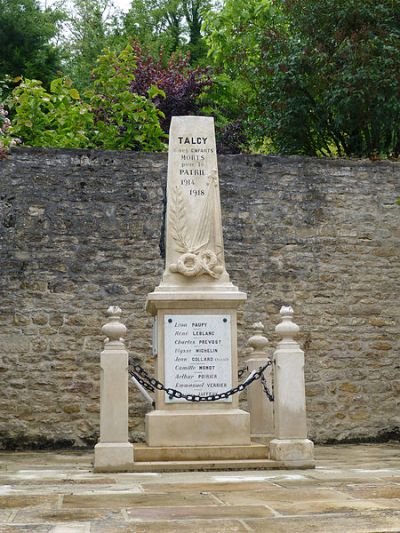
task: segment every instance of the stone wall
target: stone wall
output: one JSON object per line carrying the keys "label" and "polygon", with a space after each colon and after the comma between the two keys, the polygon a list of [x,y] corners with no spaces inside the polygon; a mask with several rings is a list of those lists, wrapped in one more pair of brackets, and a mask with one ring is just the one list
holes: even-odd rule
{"label": "stone wall", "polygon": [[[163,269],[160,247],[167,155],[64,150],[19,149],[0,163],[1,300],[0,313],[0,446],[92,445],[97,438],[99,417],[99,353],[102,347],[101,327],[105,310],[111,303],[121,306],[128,333],[129,352],[151,370],[151,321],[144,312],[145,297],[158,283]],[[238,155],[219,157],[222,208],[227,267],[232,279],[249,297],[239,316],[241,361],[246,356],[245,341],[251,334],[249,326],[258,319],[265,323],[271,354],[276,343],[275,329],[281,304],[293,304],[302,333],[300,340],[306,352],[307,402],[310,436],[318,441],[373,438],[385,433],[396,432],[400,426],[399,223],[400,163]],[[130,430],[134,440],[142,436],[144,414],[148,408],[134,387],[130,387]]]}

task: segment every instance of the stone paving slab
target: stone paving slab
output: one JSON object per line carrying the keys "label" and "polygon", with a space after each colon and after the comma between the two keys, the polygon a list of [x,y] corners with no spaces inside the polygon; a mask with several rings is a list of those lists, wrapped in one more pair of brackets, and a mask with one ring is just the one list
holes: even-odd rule
{"label": "stone paving slab", "polygon": [[6,510],[0,509],[0,523],[3,522],[7,522],[9,519],[12,513],[12,511],[10,510]]}
{"label": "stone paving slab", "polygon": [[10,524],[6,525],[0,525],[0,533],[18,533],[22,532],[27,533],[45,533],[54,532],[54,527],[50,525],[14,525]]}
{"label": "stone paving slab", "polygon": [[115,526],[107,524],[94,522],[92,524],[92,531],[99,533],[175,533],[179,532],[186,533],[244,533],[249,531],[249,527],[243,522],[239,520],[180,520],[179,523],[167,521],[147,522],[143,524],[119,524]]}
{"label": "stone paving slab", "polygon": [[205,481],[197,483],[166,483],[164,484],[160,483],[148,484],[144,489],[145,493],[160,493],[161,491],[170,493],[175,492],[199,491],[200,492],[210,490],[213,492],[244,491],[252,491],[273,489],[274,485],[266,481],[262,482],[251,482],[241,481],[239,485],[237,482],[203,482]]}
{"label": "stone paving slab", "polygon": [[117,494],[109,493],[105,494],[75,495],[64,495],[62,501],[62,508],[66,509],[77,508],[114,508],[144,506],[152,508],[168,506],[172,506],[215,505],[215,501],[208,496],[194,493],[179,494],[166,492],[157,494]]}
{"label": "stone paving slab", "polygon": [[400,498],[400,484],[396,485],[395,484],[377,485],[365,484],[367,485],[352,485],[344,488],[352,497],[357,498],[371,499],[382,498]]}
{"label": "stone paving slab", "polygon": [[350,495],[328,488],[293,488],[287,489],[276,487],[271,490],[256,491],[250,492],[215,492],[215,494],[225,505],[262,504],[275,506],[274,502],[290,502],[325,501],[329,500],[338,501],[344,501],[352,499]]}
{"label": "stone paving slab", "polygon": [[350,500],[328,500],[326,501],[313,501],[287,502],[277,501],[273,502],[272,506],[275,511],[282,515],[304,515],[340,513],[348,513],[351,511],[359,511],[382,510],[386,509],[387,507],[393,508],[390,504],[387,506],[383,500],[380,504],[378,501]]}
{"label": "stone paving slab", "polygon": [[396,513],[392,514],[385,511],[378,512],[354,513],[345,515],[341,514],[329,514],[321,516],[310,516],[274,517],[273,519],[255,520],[246,521],[246,525],[250,527],[250,531],[262,533],[270,532],[277,533],[304,533],[308,531],[315,533],[382,533],[393,532],[398,533],[400,530],[400,514]]}
{"label": "stone paving slab", "polygon": [[120,509],[116,510],[102,509],[85,509],[76,508],[72,510],[64,509],[53,509],[33,508],[35,509],[23,510],[17,512],[11,523],[20,524],[59,524],[57,523],[63,524],[73,522],[89,522],[93,520],[99,520],[112,522],[117,521],[122,521],[123,517]]}
{"label": "stone paving slab", "polygon": [[371,533],[400,532],[400,444],[381,445],[334,446],[316,447],[317,466],[315,470],[246,471],[96,474],[92,473],[93,452],[46,452],[0,453],[0,533],[176,533],[181,531],[187,533],[269,532],[300,533]]}
{"label": "stone paving slab", "polygon": [[36,506],[42,506],[48,508],[54,507],[58,501],[58,495],[49,495],[45,494],[39,495],[31,495],[26,493],[22,494],[16,494],[6,495],[0,496],[0,509],[9,508],[20,508]]}
{"label": "stone paving slab", "polygon": [[228,506],[221,505],[212,507],[206,506],[170,507],[136,507],[133,509],[126,509],[128,520],[141,522],[146,521],[152,522],[156,520],[180,522],[183,519],[187,520],[206,519],[212,517],[213,520],[228,519],[232,518],[237,519],[262,518],[274,515],[273,511],[262,505],[242,505]]}

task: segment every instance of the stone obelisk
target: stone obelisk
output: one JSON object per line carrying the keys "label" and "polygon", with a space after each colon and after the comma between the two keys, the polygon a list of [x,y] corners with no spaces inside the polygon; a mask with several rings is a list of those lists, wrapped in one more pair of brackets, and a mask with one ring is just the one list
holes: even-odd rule
{"label": "stone obelisk", "polygon": [[[160,284],[147,298],[147,311],[155,317],[155,343],[157,378],[167,386],[189,395],[208,396],[221,393],[237,384],[237,347],[236,310],[247,296],[231,283],[225,266],[214,123],[211,117],[173,117],[170,131],[167,190],[166,236],[166,265]],[[192,402],[169,396],[164,391],[156,391],[156,409],[146,415],[146,442],[151,447],[178,447],[250,445],[249,415],[238,408],[238,395],[216,401]]]}

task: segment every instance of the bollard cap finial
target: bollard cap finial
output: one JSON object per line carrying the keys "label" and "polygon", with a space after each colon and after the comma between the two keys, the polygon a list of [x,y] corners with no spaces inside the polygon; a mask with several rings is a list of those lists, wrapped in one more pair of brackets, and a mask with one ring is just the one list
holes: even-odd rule
{"label": "bollard cap finial", "polygon": [[281,323],[276,326],[275,330],[282,338],[284,342],[293,341],[299,331],[299,326],[293,322],[294,309],[290,306],[282,306],[280,310],[280,314],[282,318]]}
{"label": "bollard cap finial", "polygon": [[263,335],[264,329],[264,325],[260,322],[252,324],[251,328],[254,332],[254,335],[250,337],[247,344],[256,352],[261,352],[265,351],[265,349],[268,343],[268,339]]}
{"label": "bollard cap finial", "polygon": [[294,312],[293,307],[291,306],[282,306],[280,310],[280,314],[282,317],[285,316],[293,316]]}
{"label": "bollard cap finial", "polygon": [[116,343],[120,344],[124,342],[123,338],[127,331],[127,329],[124,324],[120,322],[120,316],[122,312],[118,306],[110,306],[107,310],[106,314],[110,317],[110,321],[102,327],[102,332],[108,337],[105,339],[105,343]]}
{"label": "bollard cap finial", "polygon": [[109,306],[106,312],[107,315],[111,317],[118,317],[121,315],[122,311],[120,307],[116,306]]}

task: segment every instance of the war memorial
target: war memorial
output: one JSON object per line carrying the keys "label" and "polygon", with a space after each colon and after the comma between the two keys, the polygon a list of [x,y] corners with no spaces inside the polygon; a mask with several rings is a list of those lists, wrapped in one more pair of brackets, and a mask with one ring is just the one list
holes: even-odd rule
{"label": "war memorial", "polygon": [[[232,283],[225,267],[216,148],[213,119],[206,117],[174,117],[171,125],[169,146],[166,223],[166,261],[161,283],[147,297],[146,310],[154,318],[153,353],[156,359],[157,378],[151,378],[139,364],[130,374],[139,387],[153,391],[155,409],[145,415],[146,445],[128,443],[128,356],[122,341],[126,328],[119,321],[121,311],[118,307],[110,308],[111,321],[102,328],[107,337],[102,355],[100,440],[95,449],[95,471],[151,469],[270,468],[274,466],[313,467],[313,442],[307,439],[305,404],[304,355],[294,338],[300,328],[292,322],[293,310],[289,307],[281,307],[282,322],[276,328],[282,338],[272,360],[260,359],[260,368],[252,368],[243,384],[238,386],[237,327],[237,307],[246,300],[246,295]],[[238,393],[248,387],[252,414],[239,409]],[[263,336],[253,338],[256,355],[262,355]],[[274,397],[267,384],[274,385]],[[274,408],[264,405],[273,401]]]}

